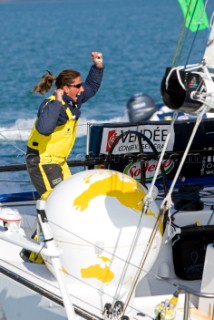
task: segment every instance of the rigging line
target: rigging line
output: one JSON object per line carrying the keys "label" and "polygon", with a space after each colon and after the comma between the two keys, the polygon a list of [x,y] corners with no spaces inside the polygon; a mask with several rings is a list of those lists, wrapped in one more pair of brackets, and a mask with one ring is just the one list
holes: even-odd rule
{"label": "rigging line", "polygon": [[183,54],[184,47],[185,45],[190,31],[188,30],[186,30],[185,35],[181,48],[178,59],[177,60],[177,65],[181,64],[180,63],[181,58]]}
{"label": "rigging line", "polygon": [[[87,245],[92,246],[110,255],[112,255],[112,252],[99,246],[96,244],[84,238],[69,230],[57,224],[53,221],[52,220],[48,220],[49,222],[50,223],[56,226],[64,231],[68,233],[85,242]],[[122,262],[127,263],[127,261],[126,259],[121,257],[117,254],[117,256],[115,253],[113,257],[117,259]],[[129,261],[130,266],[137,268],[139,267],[132,262],[131,264]],[[60,242],[67,243],[73,243],[71,242],[59,240]]]}
{"label": "rigging line", "polygon": [[161,209],[155,225],[150,236],[150,238],[147,244],[147,247],[145,252],[141,260],[140,267],[140,268],[134,280],[134,283],[131,289],[128,294],[128,297],[125,304],[124,309],[124,313],[126,309],[133,294],[142,270],[145,263],[155,237],[157,231],[162,219],[165,215],[165,213],[168,209],[166,203],[171,205],[171,194],[174,188],[174,186],[180,173],[182,167],[187,155],[198,127],[201,122],[204,113],[207,111],[208,107],[207,107],[202,110],[202,111],[198,116],[197,121],[194,128],[185,151],[179,167],[170,187],[169,191],[161,206]]}
{"label": "rigging line", "polygon": [[[91,284],[88,283],[76,277],[72,274],[68,272],[66,273],[72,278],[73,278],[86,285],[93,288],[94,289],[96,289],[102,293],[104,293],[103,291],[103,289],[99,289]],[[89,241],[67,230],[56,224],[55,225],[59,227],[63,230],[68,232],[72,234],[78,238],[85,241],[87,243],[99,249],[104,249],[97,245],[96,245]],[[149,270],[143,269],[141,269],[141,271],[143,271],[148,274],[153,276],[159,280],[165,281],[166,282],[170,284],[172,282],[165,280],[167,279],[163,278],[157,274],[154,273]],[[114,257],[122,262],[126,262],[126,260],[125,259],[118,256],[119,255],[114,254]],[[138,270],[140,270],[140,268],[140,267],[132,263],[130,263],[130,266],[134,267]],[[103,251],[108,254],[112,254],[107,250],[105,248]],[[57,240],[61,243],[71,243],[69,242],[65,241]],[[104,294],[109,295],[112,299],[115,298],[111,295],[107,293]],[[46,261],[50,264],[51,264],[50,261]],[[49,221],[50,223],[50,220]]]}
{"label": "rigging line", "polygon": [[14,180],[0,179],[1,184],[2,182],[6,183],[4,182],[11,183],[22,183],[29,184],[29,181],[23,180]]}
{"label": "rigging line", "polygon": [[207,225],[210,225],[210,223],[214,215],[214,210],[212,210],[212,214],[211,214],[209,219],[207,223]]}
{"label": "rigging line", "polygon": [[[106,292],[102,289],[100,289],[97,287],[84,281],[85,280],[80,279],[72,274],[68,272],[68,276],[74,279],[87,287],[92,288],[90,289],[95,290],[101,295],[105,294],[108,297],[113,299],[113,295]],[[154,277],[156,279],[160,281],[168,284],[174,287],[178,288],[180,284],[172,282],[154,273],[149,271],[144,271],[146,272],[150,275]],[[97,306],[97,305],[90,303],[75,295],[71,293],[69,294],[77,300],[86,304],[91,307],[95,308],[97,310],[102,312],[103,310],[98,307]],[[133,306],[135,305],[129,305],[129,308],[133,311],[138,312],[143,311]],[[148,318],[149,316],[148,314],[144,312],[144,313]]]}
{"label": "rigging line", "polygon": [[[178,51],[183,35],[187,19],[189,12],[191,6],[192,0],[190,0],[189,5],[187,9],[186,15],[183,23],[180,32],[176,47],[173,59],[171,65],[174,66],[176,58]],[[178,61],[177,60],[177,64],[179,63],[182,53],[184,45],[186,41],[189,31],[187,31],[186,34],[185,39],[184,37],[183,43],[181,47],[181,48]]]}
{"label": "rigging line", "polygon": [[[197,29],[194,36],[191,47],[190,48],[187,58],[185,66],[185,69],[187,65],[188,65],[191,53],[192,53],[192,50],[194,46],[195,42],[198,32],[203,16],[205,13],[206,8],[208,1],[209,0],[206,0],[206,2],[204,6],[204,8],[201,14],[198,24]],[[192,20],[196,9],[197,3],[198,5],[198,0],[197,1],[197,2],[194,9],[189,25],[189,27],[190,27]]]}
{"label": "rigging line", "polygon": [[173,131],[174,125],[175,122],[178,114],[177,110],[176,112],[174,112],[172,121],[171,122],[165,142],[159,159],[156,170],[151,183],[150,186],[149,191],[145,198],[144,197],[145,201],[146,203],[147,199],[151,199],[152,195],[152,192],[160,170],[161,164],[163,160],[166,150],[167,147]]}
{"label": "rigging line", "polygon": [[[191,24],[196,10],[199,0],[197,0],[195,4],[191,18],[188,25],[188,29],[190,29]],[[191,3],[190,1],[190,4],[188,8],[189,9],[190,9]]]}
{"label": "rigging line", "polygon": [[122,288],[126,274],[128,268],[131,264],[130,262],[135,250],[134,250],[136,246],[138,239],[139,238],[141,229],[140,229],[142,221],[143,216],[144,214],[142,213],[139,220],[138,225],[135,232],[134,236],[132,240],[128,254],[123,268],[121,277],[116,290],[115,293],[113,302],[114,304],[114,301],[118,300],[118,296],[120,295],[120,292]]}
{"label": "rigging line", "polygon": [[[183,53],[184,46],[188,37],[190,30],[189,28],[191,24],[196,8],[199,0],[197,0],[197,1],[194,8],[193,13],[186,32],[185,35],[180,51],[177,61],[177,63],[178,65],[180,61]],[[205,12],[207,5],[209,0],[206,0],[206,2],[200,18],[198,24],[197,30],[196,30],[194,38],[191,45],[187,60],[186,64],[186,66],[189,60],[190,56],[190,55],[192,52],[193,47],[197,36],[199,27],[200,27],[201,21]],[[189,11],[191,4],[191,0],[188,7],[184,23],[182,28],[184,29],[186,22]],[[176,64],[175,63],[176,55],[175,55],[173,60],[172,65]]]}
{"label": "rigging line", "polygon": [[[116,252],[118,248],[118,245],[121,234],[122,231],[120,229],[117,239],[114,250],[113,249],[111,263],[109,265],[109,270],[110,270],[113,263],[116,257]],[[112,294],[111,298],[113,302],[112,305],[115,301],[116,302],[117,299],[116,299],[118,287],[120,285],[118,285],[114,294],[114,295]],[[105,284],[104,282],[102,285],[102,293],[106,293],[105,292],[104,288]]]}
{"label": "rigging line", "polygon": [[[102,289],[99,288],[79,278],[68,272],[67,271],[67,275],[72,278],[76,280],[75,281],[79,282],[83,285],[90,288],[90,289],[94,290],[100,294],[101,297],[103,294],[110,299],[111,299],[115,298],[110,294]],[[89,302],[80,297],[69,292],[69,295],[81,302],[82,302],[88,306],[95,308],[97,311],[102,312],[103,312],[103,309],[101,309],[96,305],[98,304],[92,304],[92,302]],[[153,273],[149,273],[152,275],[157,279],[161,281],[164,281],[169,284],[176,287],[177,289],[178,285],[166,280],[160,276],[157,275]],[[129,308],[134,311],[137,312],[143,311],[139,309],[138,309],[133,305],[129,305]],[[144,312],[144,314],[148,317],[150,316]],[[76,303],[73,305],[76,306]],[[48,263],[50,263],[49,260]]]}
{"label": "rigging line", "polygon": [[[138,282],[140,276],[143,270],[147,257],[149,253],[159,226],[165,214],[165,210],[161,210],[157,218],[156,222],[150,235],[149,241],[147,242],[147,246],[145,251],[141,259],[140,263],[138,267],[138,271],[135,276],[132,288],[129,291],[126,301],[124,309],[124,313],[130,301]],[[167,137],[159,159],[157,168],[150,187],[148,195],[145,198],[143,211],[143,215],[148,211],[149,205],[149,200],[151,199],[152,195],[152,191],[159,172],[162,161],[167,147],[172,133],[173,127],[177,117],[178,113],[179,112],[174,112],[173,117]]]}
{"label": "rigging line", "polygon": [[[92,288],[90,289],[95,290],[101,295],[105,294],[109,299],[114,299],[113,295],[109,293],[104,291],[102,288],[98,288],[98,287],[81,279],[80,279],[69,272],[67,272],[67,275],[72,278],[79,282],[87,287]],[[141,271],[143,271],[148,274],[152,276],[158,280],[162,281],[176,287],[179,285],[177,284],[175,284],[168,280],[158,275],[153,272],[146,270],[142,269]],[[87,302],[79,297],[76,296],[71,293],[69,294],[74,297],[78,300],[82,302],[86,303],[86,304],[96,308],[97,310],[102,311],[97,306]],[[135,311],[141,311],[133,306],[128,305],[130,306],[128,307]],[[48,260],[47,263],[51,264],[50,260],[49,262]],[[138,268],[140,267],[136,266],[137,269],[140,269]]]}
{"label": "rigging line", "polygon": [[[107,297],[112,298],[113,298],[113,296],[94,285],[83,280],[75,276],[71,273],[69,273],[66,269],[66,274],[70,277],[76,281],[80,283],[80,285],[83,285],[90,288],[91,289],[97,292],[101,295],[105,294]],[[98,307],[97,304],[92,304],[92,302],[87,302],[89,301],[84,300],[76,295],[69,292],[69,296],[70,296],[82,302],[83,302],[89,306],[94,308],[99,311],[102,312],[103,310]],[[46,263],[52,266],[52,264],[49,260],[45,260]]]}
{"label": "rigging line", "polygon": [[141,274],[145,264],[146,260],[148,256],[157,232],[163,217],[165,215],[165,211],[163,210],[162,209],[159,213],[159,216],[158,216],[154,227],[150,236],[149,240],[147,244],[146,250],[141,260],[140,267],[138,267],[138,270],[134,279],[134,283],[132,287],[129,291],[127,297],[124,307],[123,314],[124,314],[134,293],[135,289],[137,285]]}
{"label": "rigging line", "polygon": [[[177,65],[179,64],[182,54],[184,46],[185,43],[187,38],[188,32],[184,33],[186,34],[183,41],[182,46],[181,45],[181,42],[184,30],[185,25],[183,24],[177,44],[173,58],[171,64],[172,68],[175,64],[175,61]],[[181,46],[181,47],[179,55],[179,57],[176,61],[177,53],[178,55],[178,50],[180,46]]]}
{"label": "rigging line", "polygon": [[[143,211],[141,215],[141,219],[140,219],[129,251],[126,264],[124,266],[122,275],[120,283],[118,285],[115,295],[118,295],[118,291],[120,294],[120,291],[122,287],[122,283],[128,268],[128,264],[130,264],[130,261],[134,253],[134,249],[138,240],[140,233],[140,227],[142,218],[146,213],[148,210],[149,206],[149,202],[152,197],[152,193],[154,186],[155,180],[157,179],[157,175],[159,171],[165,151],[167,147],[172,131],[173,127],[173,125],[177,117],[178,112],[175,112],[173,118],[165,143],[164,147],[161,154],[162,158],[159,159],[158,165],[155,176],[154,176],[148,195],[144,198],[146,198],[144,202],[145,204],[143,208]],[[142,270],[138,272],[138,276],[135,281],[132,288],[131,289],[131,294],[130,292],[131,295],[136,284],[141,272],[142,272],[143,266],[147,256],[147,254],[144,254],[141,259],[140,265],[139,269]],[[153,229],[154,236],[156,234],[155,230],[155,226]],[[152,244],[148,243],[147,246],[151,245]],[[156,219],[160,221],[159,217]],[[149,239],[152,239],[152,235],[151,238]]]}
{"label": "rigging line", "polygon": [[[183,34],[185,27],[186,22],[190,8],[192,0],[190,0],[190,1],[186,14],[184,21],[181,28],[179,36],[176,47],[175,51],[171,65],[174,66],[176,58],[180,44],[182,40]],[[182,49],[184,45],[184,44],[183,42]],[[185,41],[187,37],[186,35],[185,39]],[[180,55],[178,56],[181,56],[181,52]],[[179,59],[180,61],[180,58]]]}
{"label": "rigging line", "polygon": [[13,146],[13,147],[21,152],[25,155],[25,151],[15,145],[14,143],[10,142],[9,141],[6,136],[4,136],[0,131],[0,136],[2,136],[4,140],[8,141],[9,144]]}
{"label": "rigging line", "polygon": [[[118,285],[117,290],[115,294],[116,295],[120,294],[120,290],[122,289],[122,284],[124,280],[128,267],[130,264],[131,259],[135,251],[136,245],[140,236],[142,220],[145,215],[148,211],[151,199],[152,199],[152,194],[154,187],[154,180],[153,178],[153,182],[150,187],[148,195],[147,194],[143,200],[143,206],[141,215],[133,238],[132,241],[125,264],[123,269],[122,276]],[[169,141],[174,122],[170,125],[169,133],[165,142],[165,145],[162,152],[162,156],[164,156],[164,153]],[[155,179],[156,181],[157,175],[161,167],[162,162],[162,158],[158,163],[158,166],[156,172]],[[175,122],[177,115],[176,111],[173,118]],[[144,257],[144,254],[141,259],[141,261]],[[141,263],[140,262],[140,267],[141,265]]]}
{"label": "rigging line", "polygon": [[17,124],[18,136],[20,141],[24,141],[23,140],[21,132],[23,129],[21,129]]}
{"label": "rigging line", "polygon": [[163,201],[161,205],[161,209],[162,209],[168,205],[171,207],[171,195],[174,189],[174,187],[179,176],[184,163],[187,156],[193,140],[195,136],[197,130],[202,120],[203,116],[209,109],[209,107],[205,107],[198,115],[196,122],[188,142],[187,146],[180,163],[176,173],[170,186],[170,188],[167,195]]}
{"label": "rigging line", "polygon": [[[95,286],[84,281],[83,280],[76,277],[73,274],[69,273],[68,272],[68,276],[75,279],[82,283],[82,284],[87,286],[94,290],[98,291],[101,296],[104,292],[106,296],[113,299],[113,296],[99,288],[98,288]],[[142,270],[153,276],[158,280],[162,281],[176,287],[177,289],[178,285],[177,283],[174,283],[150,271]],[[133,310],[139,310],[134,307],[135,306],[128,306]],[[85,302],[84,300],[81,300],[81,298],[74,296],[74,297],[80,301],[81,301]],[[94,305],[86,302],[86,303],[94,307]],[[100,309],[95,306],[98,311]],[[72,295],[71,292],[70,294]],[[64,229],[63,227],[62,229]]]}

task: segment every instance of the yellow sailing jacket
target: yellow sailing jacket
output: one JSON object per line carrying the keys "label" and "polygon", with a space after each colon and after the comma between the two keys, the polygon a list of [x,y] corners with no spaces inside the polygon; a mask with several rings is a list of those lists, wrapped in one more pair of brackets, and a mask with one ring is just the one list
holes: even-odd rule
{"label": "yellow sailing jacket", "polygon": [[[67,107],[65,111],[68,117],[68,121],[63,125],[57,126],[51,134],[47,136],[39,133],[37,129],[35,123],[30,135],[28,142],[28,147],[37,151],[38,151],[40,157],[48,157],[46,156],[65,158],[66,160],[74,144],[76,137],[76,131],[78,120],[72,118],[72,114],[71,110]],[[51,96],[48,101],[55,100],[55,96]],[[65,105],[65,103],[62,104]]]}

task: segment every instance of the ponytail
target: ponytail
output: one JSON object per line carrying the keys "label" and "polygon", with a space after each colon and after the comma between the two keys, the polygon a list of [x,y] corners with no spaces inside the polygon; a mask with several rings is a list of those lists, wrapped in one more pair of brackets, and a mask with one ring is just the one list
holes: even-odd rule
{"label": "ponytail", "polygon": [[53,83],[56,79],[54,75],[49,71],[47,70],[45,74],[42,77],[38,83],[33,89],[33,92],[36,92],[41,94],[42,95],[49,91],[53,84]]}

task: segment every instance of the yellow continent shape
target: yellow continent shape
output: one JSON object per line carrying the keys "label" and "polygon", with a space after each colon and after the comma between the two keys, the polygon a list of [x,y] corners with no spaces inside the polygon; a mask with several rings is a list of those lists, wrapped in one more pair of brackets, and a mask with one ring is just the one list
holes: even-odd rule
{"label": "yellow continent shape", "polygon": [[98,264],[91,266],[90,267],[81,269],[81,274],[83,278],[95,278],[103,282],[103,283],[107,283],[111,281],[114,277],[114,275],[112,271],[106,266],[103,268]]}
{"label": "yellow continent shape", "polygon": [[[142,201],[146,194],[142,186],[133,179],[129,178],[127,175],[125,179],[121,179],[121,174],[113,173],[107,177],[106,176],[102,179],[89,184],[89,188],[81,193],[74,201],[74,206],[81,211],[83,211],[89,206],[89,201],[97,196],[102,195],[117,198],[120,203],[125,206],[133,209],[133,210],[141,212],[143,203]],[[87,178],[86,183],[90,183],[90,174]]]}

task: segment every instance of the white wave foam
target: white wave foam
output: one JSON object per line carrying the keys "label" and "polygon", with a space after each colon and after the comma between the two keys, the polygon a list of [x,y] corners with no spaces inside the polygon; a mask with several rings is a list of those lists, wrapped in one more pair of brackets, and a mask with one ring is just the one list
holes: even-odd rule
{"label": "white wave foam", "polygon": [[[0,127],[0,140],[8,141],[27,141],[34,122],[34,119],[18,119],[12,126],[8,127]],[[80,118],[77,131],[77,137],[81,137],[87,135],[87,126],[89,123],[92,124],[107,123],[118,122],[122,122],[127,121],[126,119],[126,115],[124,114],[123,116],[110,119],[102,120],[89,119],[85,118]]]}
{"label": "white wave foam", "polygon": [[27,141],[28,138],[32,127],[34,122],[34,119],[26,119],[28,120],[22,119],[18,119],[12,126],[8,127],[0,127],[0,140],[20,141]]}

